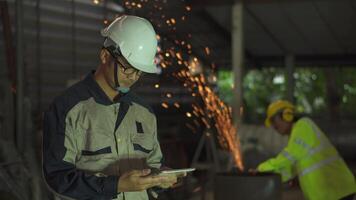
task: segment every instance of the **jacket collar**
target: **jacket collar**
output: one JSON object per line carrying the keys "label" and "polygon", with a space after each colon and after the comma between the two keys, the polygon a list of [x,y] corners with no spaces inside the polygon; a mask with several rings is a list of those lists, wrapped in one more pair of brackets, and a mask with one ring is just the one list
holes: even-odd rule
{"label": "jacket collar", "polygon": [[89,88],[90,92],[94,98],[96,102],[105,105],[111,105],[120,102],[124,101],[126,102],[130,102],[129,98],[131,91],[124,95],[118,98],[115,98],[118,100],[111,101],[110,99],[96,81],[94,77],[95,70],[93,70],[87,75],[83,81]]}

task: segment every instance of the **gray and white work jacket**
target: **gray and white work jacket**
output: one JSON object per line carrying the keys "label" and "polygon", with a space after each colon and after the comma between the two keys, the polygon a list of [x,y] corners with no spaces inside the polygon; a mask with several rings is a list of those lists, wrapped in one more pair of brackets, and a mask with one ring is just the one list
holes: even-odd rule
{"label": "gray and white work jacket", "polygon": [[68,199],[103,200],[110,199],[143,200],[149,199],[146,191],[117,193],[118,177],[125,172],[135,169],[143,169],[149,167],[159,168],[161,165],[162,155],[157,138],[156,118],[151,109],[146,106],[131,92],[124,96],[117,102],[112,102],[96,82],[92,72],[84,79],[67,90],[60,96],[56,98],[44,116],[43,149],[43,172],[45,181],[52,191],[61,198]]}

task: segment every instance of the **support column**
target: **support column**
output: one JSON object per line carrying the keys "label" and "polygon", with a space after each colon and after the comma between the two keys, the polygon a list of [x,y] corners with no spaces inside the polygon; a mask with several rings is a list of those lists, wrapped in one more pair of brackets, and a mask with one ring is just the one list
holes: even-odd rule
{"label": "support column", "polygon": [[242,107],[243,103],[242,78],[244,58],[243,29],[243,5],[242,1],[238,1],[233,3],[232,10],[232,67],[234,79],[233,102],[232,106],[233,110],[233,118],[235,128],[241,123],[242,119]]}
{"label": "support column", "polygon": [[42,28],[41,23],[41,10],[40,6],[41,4],[41,0],[36,0],[36,55],[37,75],[37,88],[38,86],[37,95],[37,112],[40,113],[42,112],[42,72],[41,51],[42,53],[41,44],[42,43],[41,36],[41,32]]}
{"label": "support column", "polygon": [[294,93],[295,89],[295,80],[293,75],[295,70],[295,58],[293,54],[288,54],[285,59],[286,71],[287,87],[286,96],[287,100],[293,103],[295,103]]}
{"label": "support column", "polygon": [[23,51],[23,25],[24,27],[23,20],[23,1],[21,0],[17,0],[16,3],[16,143],[18,150],[22,153],[24,145],[24,130],[23,128],[25,124],[23,115],[23,101],[24,97],[23,90],[23,74],[24,70]]}

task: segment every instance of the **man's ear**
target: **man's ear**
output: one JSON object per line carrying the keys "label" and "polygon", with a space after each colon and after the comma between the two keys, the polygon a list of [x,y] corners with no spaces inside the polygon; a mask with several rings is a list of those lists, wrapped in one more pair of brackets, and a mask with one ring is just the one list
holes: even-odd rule
{"label": "man's ear", "polygon": [[100,54],[100,59],[102,64],[105,64],[109,62],[110,55],[108,51],[105,49],[101,49]]}

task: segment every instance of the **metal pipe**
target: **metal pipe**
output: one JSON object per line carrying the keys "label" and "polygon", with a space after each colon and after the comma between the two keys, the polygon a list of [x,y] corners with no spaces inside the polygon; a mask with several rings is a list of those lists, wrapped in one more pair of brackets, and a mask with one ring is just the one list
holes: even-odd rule
{"label": "metal pipe", "polygon": [[244,47],[243,24],[243,16],[244,6],[243,2],[239,1],[234,3],[231,10],[232,14],[232,41],[231,39],[232,45],[232,65],[234,77],[234,83],[233,102],[234,102],[232,106],[233,110],[233,116],[234,126],[237,128],[242,121],[242,112],[243,100],[242,102],[243,96],[243,90],[242,85],[243,79],[242,75],[243,71],[244,55]]}
{"label": "metal pipe", "polygon": [[76,78],[77,73],[76,62],[76,5],[74,0],[72,0],[71,3],[71,8],[72,14],[71,12],[72,23],[72,27],[71,25],[72,31],[71,39],[72,45],[72,78]]}
{"label": "metal pipe", "polygon": [[9,70],[5,70],[8,74],[8,78],[11,82],[11,86],[13,87],[16,85],[15,81],[15,52],[13,46],[13,39],[11,31],[11,27],[9,14],[7,1],[0,1],[0,11],[2,22],[4,38],[5,49],[6,57],[6,61],[8,69]]}
{"label": "metal pipe", "polygon": [[285,59],[286,69],[287,87],[287,91],[286,97],[287,95],[287,100],[294,103],[295,101],[294,95],[295,87],[295,80],[293,75],[295,70],[295,58],[293,54],[288,54]]}
{"label": "metal pipe", "polygon": [[36,30],[37,28],[36,35],[36,44],[37,42],[36,50],[36,54],[37,74],[37,86],[38,84],[37,96],[38,100],[37,105],[38,112],[41,112],[42,110],[42,90],[40,86],[42,85],[42,74],[41,55],[41,20],[40,22],[41,16],[41,7],[40,9],[41,0],[36,0]]}
{"label": "metal pipe", "polygon": [[23,72],[24,68],[23,53],[23,4],[22,0],[17,0],[16,3],[16,144],[19,151],[21,154],[23,151],[23,142],[24,144],[23,135],[24,135],[23,128],[23,96],[24,98],[23,91]]}

